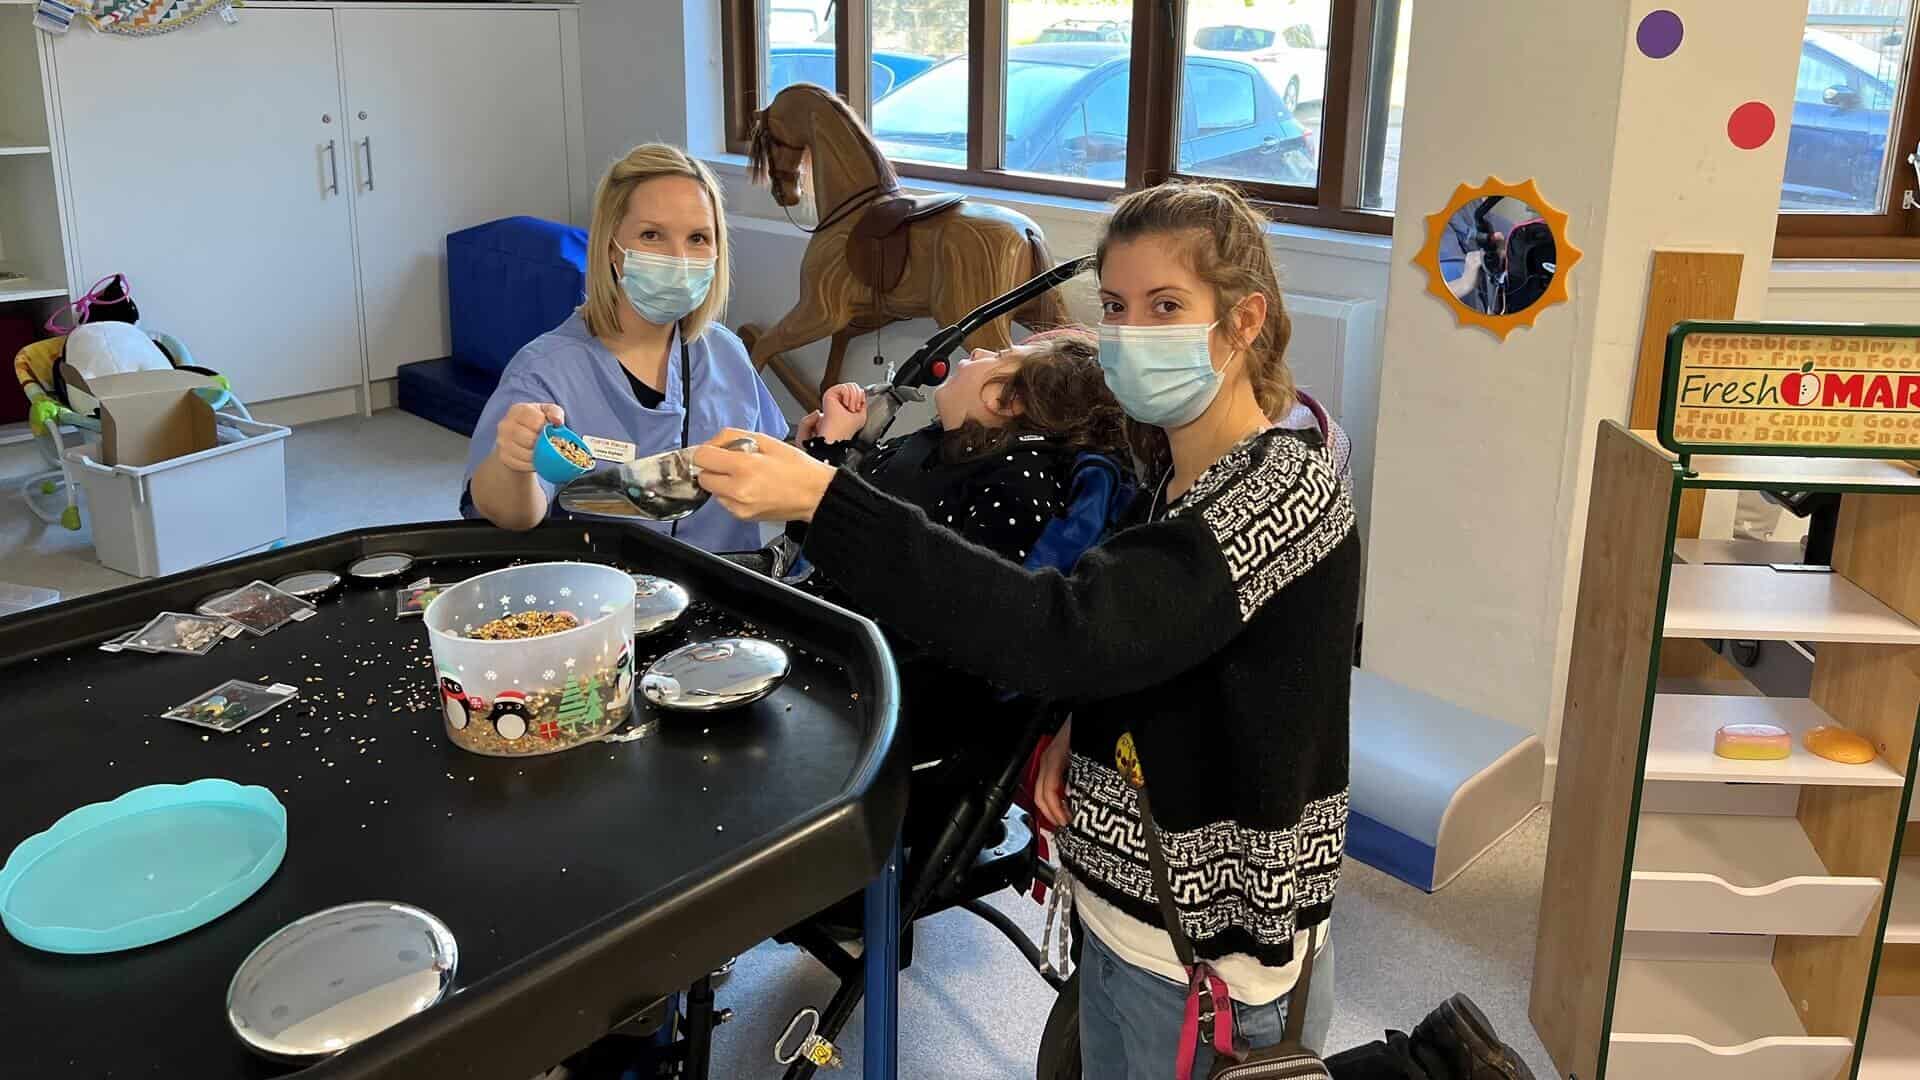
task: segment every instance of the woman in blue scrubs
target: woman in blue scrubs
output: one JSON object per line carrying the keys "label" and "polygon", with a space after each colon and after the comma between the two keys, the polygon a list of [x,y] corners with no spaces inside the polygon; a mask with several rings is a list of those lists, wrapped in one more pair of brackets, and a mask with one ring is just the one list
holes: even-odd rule
{"label": "woman in blue scrubs", "polygon": [[[586,302],[567,321],[523,347],[509,363],[476,428],[461,511],[508,529],[531,529],[556,512],[553,487],[533,473],[531,453],[544,424],[563,423],[588,440],[603,460],[624,460],[703,443],[731,426],[785,438],[788,426],[740,341],[717,321],[729,287],[728,233],[718,186],[709,169],[673,146],[647,143],[614,164],[598,184],[588,243]],[[760,547],[760,527],[732,516],[715,499],[681,522],[654,526],[711,552]]]}

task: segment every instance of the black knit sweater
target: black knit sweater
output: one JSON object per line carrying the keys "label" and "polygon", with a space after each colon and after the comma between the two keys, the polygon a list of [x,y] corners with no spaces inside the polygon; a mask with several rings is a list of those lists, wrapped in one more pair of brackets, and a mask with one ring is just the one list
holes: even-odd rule
{"label": "black knit sweater", "polygon": [[[1360,557],[1351,498],[1318,434],[1273,429],[1246,439],[1209,468],[1161,517],[1123,530],[1084,557],[1073,573],[1031,572],[965,543],[843,469],[830,485],[809,530],[804,552],[866,611],[967,670],[1022,693],[1074,703],[1070,779],[1073,820],[1058,838],[1063,858],[1076,879],[1135,920],[1164,927],[1154,897],[1133,790],[1115,766],[1116,743],[1129,732],[1154,799],[1183,926],[1204,959],[1244,953],[1271,967],[1291,962],[1294,934],[1328,919],[1339,872],[1347,817],[1348,701]],[[939,583],[927,590],[900,591],[902,579]]]}

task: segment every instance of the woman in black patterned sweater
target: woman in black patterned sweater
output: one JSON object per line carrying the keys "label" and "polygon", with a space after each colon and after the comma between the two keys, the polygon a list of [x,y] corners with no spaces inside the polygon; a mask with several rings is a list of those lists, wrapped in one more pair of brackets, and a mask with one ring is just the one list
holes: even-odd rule
{"label": "woman in black patterned sweater", "polygon": [[[1092,940],[1081,966],[1081,1022],[1086,1076],[1108,1080],[1207,1074],[1209,1050],[1180,1061],[1191,981],[1166,932],[1144,845],[1137,784],[1144,778],[1164,845],[1179,922],[1202,964],[1226,983],[1239,1036],[1254,1048],[1278,1042],[1305,949],[1322,944],[1339,874],[1347,817],[1348,696],[1361,555],[1350,492],[1318,432],[1276,429],[1268,418],[1289,413],[1295,392],[1283,355],[1290,329],[1260,220],[1235,191],[1220,185],[1167,184],[1120,199],[1098,252],[1103,306],[1099,363],[1123,409],[1147,486],[1135,522],[1087,554],[1071,574],[1029,571],[958,542],[915,508],[767,438],[756,456],[703,447],[701,481],[738,517],[810,521],[804,553],[864,610],[958,667],[1025,694],[1073,701],[1073,719],[1042,765],[1041,809],[1066,818],[1058,842]],[[1317,961],[1307,1013],[1309,1046],[1324,1034],[1332,965]],[[940,589],[900,590],[899,581],[940,581]]]}

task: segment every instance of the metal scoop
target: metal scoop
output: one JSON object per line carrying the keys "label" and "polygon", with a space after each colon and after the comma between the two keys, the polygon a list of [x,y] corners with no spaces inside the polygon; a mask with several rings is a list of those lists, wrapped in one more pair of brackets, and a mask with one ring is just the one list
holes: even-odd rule
{"label": "metal scoop", "polygon": [[[639,458],[611,469],[600,469],[567,483],[558,493],[559,506],[570,514],[667,522],[686,518],[706,503],[711,494],[697,484],[699,469],[693,461],[694,446]],[[723,445],[726,449],[758,453],[756,442],[744,436]]]}

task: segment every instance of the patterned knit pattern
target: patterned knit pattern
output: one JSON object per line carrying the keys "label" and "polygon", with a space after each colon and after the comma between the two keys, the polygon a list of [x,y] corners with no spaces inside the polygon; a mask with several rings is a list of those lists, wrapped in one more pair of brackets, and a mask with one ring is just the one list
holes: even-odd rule
{"label": "patterned knit pattern", "polygon": [[[1309,803],[1300,821],[1291,829],[1267,831],[1243,827],[1233,822],[1216,822],[1195,830],[1162,833],[1171,885],[1186,933],[1197,944],[1236,926],[1250,933],[1259,946],[1278,949],[1293,942],[1299,909],[1331,904],[1339,877],[1348,815],[1348,797],[1345,792]],[[1058,837],[1063,858],[1084,874],[1146,906],[1156,904],[1136,792],[1113,768],[1078,754],[1072,756],[1068,780],[1074,822]]]}
{"label": "patterned knit pattern", "polygon": [[[1167,809],[1193,794],[1190,790],[1161,790],[1156,796],[1171,885],[1184,929],[1202,956],[1246,951],[1273,965],[1290,959],[1295,933],[1326,918],[1338,884],[1348,818],[1348,796],[1342,772],[1337,785],[1306,781],[1296,815],[1254,827],[1229,815],[1187,829],[1169,828]],[[1313,433],[1303,437],[1255,437],[1242,442],[1200,475],[1189,492],[1169,507],[1168,518],[1192,517],[1204,523],[1225,560],[1242,623],[1251,625],[1282,591],[1334,560],[1337,548],[1351,541],[1356,523],[1349,488],[1338,470],[1334,450]],[[1068,779],[1073,820],[1058,838],[1063,860],[1078,878],[1133,917],[1160,924],[1136,792],[1110,761],[1094,756],[1101,746],[1083,746],[1077,730]],[[1258,718],[1231,730],[1278,733],[1287,727],[1292,714]],[[1297,613],[1274,610],[1260,621],[1298,620]],[[1155,784],[1152,754],[1142,753],[1147,783]],[[1345,734],[1343,708],[1338,735]]]}
{"label": "patterned knit pattern", "polygon": [[1325,558],[1352,530],[1356,521],[1350,496],[1345,492],[1329,451],[1296,438],[1244,441],[1203,473],[1189,492],[1169,509],[1169,517],[1198,512],[1217,538],[1236,585],[1243,619],[1250,619],[1276,593]]}

